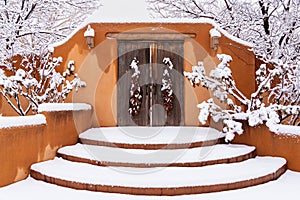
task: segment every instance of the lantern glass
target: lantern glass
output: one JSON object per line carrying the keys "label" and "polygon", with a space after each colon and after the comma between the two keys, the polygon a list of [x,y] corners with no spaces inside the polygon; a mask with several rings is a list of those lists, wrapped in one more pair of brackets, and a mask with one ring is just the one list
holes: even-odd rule
{"label": "lantern glass", "polygon": [[87,44],[89,48],[94,48],[94,37],[90,36],[86,36],[85,38],[86,40],[86,44]]}
{"label": "lantern glass", "polygon": [[219,43],[219,37],[211,37],[211,41],[209,42],[211,42],[210,47],[211,45],[211,49],[217,50]]}

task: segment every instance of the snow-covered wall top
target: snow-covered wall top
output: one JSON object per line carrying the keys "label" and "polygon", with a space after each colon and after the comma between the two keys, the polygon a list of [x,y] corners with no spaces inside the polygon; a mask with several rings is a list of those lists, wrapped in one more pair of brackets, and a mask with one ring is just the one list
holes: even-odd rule
{"label": "snow-covered wall top", "polygon": [[213,26],[225,36],[236,42],[246,46],[253,47],[252,43],[247,42],[231,35],[226,31],[220,28],[220,27],[214,20],[204,18],[200,19],[179,19],[169,18],[151,18],[145,2],[140,0],[121,1],[117,0],[102,0],[102,6],[97,10],[69,35],[68,37],[61,41],[52,45],[54,47],[62,45],[66,42],[81,29],[85,27],[89,24],[96,23],[203,23],[210,24]]}
{"label": "snow-covered wall top", "polygon": [[275,132],[273,133],[280,134],[293,136],[300,136],[300,128],[299,126],[295,126],[285,125],[280,124],[278,125],[273,125],[269,127],[270,129],[270,131]]}
{"label": "snow-covered wall top", "polygon": [[38,112],[47,112],[64,111],[73,111],[86,110],[90,110],[92,109],[91,105],[83,103],[43,103],[45,104],[41,104],[38,109]]}
{"label": "snow-covered wall top", "polygon": [[45,116],[41,114],[36,114],[38,115],[26,116],[1,116],[0,119],[0,128],[7,128],[27,126],[39,125],[46,124],[46,118]]}

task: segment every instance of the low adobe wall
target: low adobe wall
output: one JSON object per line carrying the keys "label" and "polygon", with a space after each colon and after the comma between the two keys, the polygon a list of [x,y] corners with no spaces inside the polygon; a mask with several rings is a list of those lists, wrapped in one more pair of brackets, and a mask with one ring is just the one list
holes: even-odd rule
{"label": "low adobe wall", "polygon": [[55,157],[57,149],[63,146],[75,144],[78,140],[78,134],[91,127],[91,122],[92,110],[82,110],[78,111],[65,111],[43,112],[46,117],[47,125],[37,125],[17,127],[7,128],[0,128],[0,169],[1,173],[0,182],[0,187],[10,184],[17,181],[25,179],[29,174],[30,166],[34,163],[52,159]]}
{"label": "low adobe wall", "polygon": [[255,146],[257,150],[257,155],[262,156],[273,156],[282,157],[287,160],[287,164],[289,169],[300,172],[300,136],[296,135],[280,134],[276,134],[270,131],[265,125],[257,127],[250,127],[244,124],[244,132],[241,136],[236,136],[233,142],[236,143],[240,143]]}

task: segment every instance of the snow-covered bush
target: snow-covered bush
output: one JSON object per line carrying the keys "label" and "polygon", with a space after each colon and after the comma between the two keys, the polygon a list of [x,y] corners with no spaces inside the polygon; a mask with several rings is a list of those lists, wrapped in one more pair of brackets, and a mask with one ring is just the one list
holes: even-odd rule
{"label": "snow-covered bush", "polygon": [[[265,123],[270,128],[276,124],[281,123],[285,123],[291,125],[299,125],[300,108],[299,81],[299,66],[290,65],[283,67],[275,67],[272,69],[267,69],[266,65],[262,64],[256,72],[257,90],[248,98],[238,89],[232,75],[229,63],[232,61],[232,57],[219,53],[218,57],[221,62],[216,68],[210,71],[209,76],[207,76],[202,62],[199,62],[197,66],[192,67],[192,72],[184,72],[184,74],[190,81],[193,86],[202,86],[209,89],[213,94],[215,98],[223,104],[216,104],[212,98],[197,105],[200,109],[199,120],[202,124],[206,123],[210,116],[216,122],[221,120],[224,125],[223,131],[226,133],[226,140],[232,140],[235,133],[242,134],[242,125],[241,120],[246,120],[250,126],[257,126]],[[268,96],[268,103],[266,106],[263,102],[264,96]],[[241,106],[237,105],[234,101],[237,101],[247,109],[243,110]],[[281,69],[287,69],[282,72]]]}
{"label": "snow-covered bush", "polygon": [[66,71],[61,74],[58,70],[58,68],[62,62],[62,57],[54,58],[52,56],[52,52],[48,52],[40,57],[33,55],[29,55],[24,57],[19,67],[15,67],[9,70],[7,69],[0,69],[0,93],[12,108],[20,115],[25,115],[31,111],[36,112],[39,104],[46,102],[62,102],[66,99],[68,94],[75,88],[76,92],[78,88],[86,85],[78,76],[75,72],[75,65],[74,61],[70,61],[66,70]]}

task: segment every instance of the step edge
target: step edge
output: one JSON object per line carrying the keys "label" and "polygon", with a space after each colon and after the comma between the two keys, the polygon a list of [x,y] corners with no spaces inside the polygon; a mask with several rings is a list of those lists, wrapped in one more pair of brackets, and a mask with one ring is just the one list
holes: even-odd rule
{"label": "step edge", "polygon": [[161,144],[138,144],[122,143],[112,142],[100,141],[89,139],[83,138],[79,138],[79,143],[83,144],[99,146],[112,147],[127,149],[140,149],[149,150],[170,149],[177,149],[194,148],[201,147],[212,146],[216,144],[224,144],[225,142],[225,137],[221,137],[216,139],[204,141],[200,141],[188,143],[181,143]]}
{"label": "step edge", "polygon": [[69,161],[83,163],[99,166],[106,167],[127,167],[144,168],[165,167],[199,167],[213,165],[218,164],[233,163],[240,162],[256,157],[256,148],[253,149],[253,150],[247,153],[238,156],[226,158],[224,158],[216,160],[211,160],[196,162],[191,162],[169,163],[132,163],[104,161],[100,161],[86,158],[79,157],[72,155],[68,155],[64,153],[57,152],[57,156]]}

